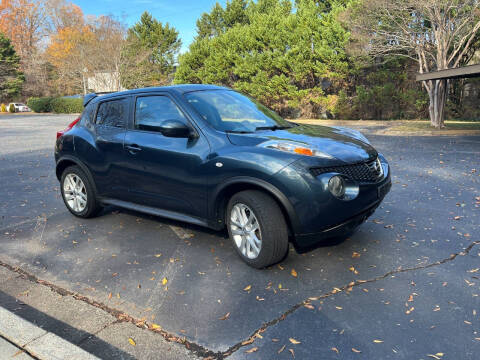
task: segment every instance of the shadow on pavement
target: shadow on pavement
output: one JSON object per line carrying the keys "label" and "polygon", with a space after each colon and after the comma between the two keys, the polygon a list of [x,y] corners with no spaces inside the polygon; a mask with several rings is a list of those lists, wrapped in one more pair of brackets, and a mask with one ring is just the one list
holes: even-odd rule
{"label": "shadow on pavement", "polygon": [[[5,293],[0,290],[0,305],[9,311],[22,318],[72,343],[95,356],[102,356],[105,360],[105,353],[110,353],[111,357],[106,358],[113,359],[117,359],[134,360],[135,358],[129,354],[96,337],[95,335],[71,326],[64,322],[56,319],[36,309]],[[80,341],[73,342],[73,339],[80,339]],[[91,344],[88,347],[83,344]],[[94,343],[95,347],[90,346]]]}

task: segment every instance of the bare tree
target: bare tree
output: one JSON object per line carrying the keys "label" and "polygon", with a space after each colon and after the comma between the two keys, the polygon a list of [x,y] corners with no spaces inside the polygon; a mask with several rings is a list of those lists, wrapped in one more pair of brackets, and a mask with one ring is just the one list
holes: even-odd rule
{"label": "bare tree", "polygon": [[[354,36],[358,40],[363,50],[374,56],[399,55],[411,58],[417,62],[420,73],[453,68],[462,65],[471,54],[471,49],[480,27],[480,0],[361,0],[351,7],[349,15]],[[429,113],[432,126],[439,128],[444,127],[445,109],[448,82],[444,80],[423,81],[424,87],[428,93],[430,102],[429,107]]]}

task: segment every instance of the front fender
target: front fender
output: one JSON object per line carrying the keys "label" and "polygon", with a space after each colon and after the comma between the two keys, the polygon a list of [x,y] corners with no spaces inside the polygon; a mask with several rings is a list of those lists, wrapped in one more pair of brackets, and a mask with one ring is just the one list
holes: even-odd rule
{"label": "front fender", "polygon": [[294,234],[299,228],[299,221],[292,205],[285,194],[277,187],[268,181],[257,178],[246,176],[236,176],[238,177],[233,177],[219,184],[212,192],[210,199],[209,209],[211,209],[211,214],[210,218],[216,219],[216,226],[214,227],[220,228],[224,226],[224,222],[222,210],[226,204],[226,195],[246,189],[261,189],[272,196],[280,205],[286,216],[292,231]]}

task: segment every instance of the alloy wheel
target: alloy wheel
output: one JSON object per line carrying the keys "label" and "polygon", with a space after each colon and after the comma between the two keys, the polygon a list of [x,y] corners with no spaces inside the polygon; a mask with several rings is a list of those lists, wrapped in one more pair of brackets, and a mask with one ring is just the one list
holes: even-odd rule
{"label": "alloy wheel", "polygon": [[63,186],[65,200],[69,207],[74,211],[78,213],[82,212],[86,208],[87,204],[87,193],[85,185],[81,178],[77,174],[69,173],[65,178]]}
{"label": "alloy wheel", "polygon": [[246,205],[241,203],[237,203],[232,208],[230,216],[230,228],[231,234],[236,245],[242,254],[249,259],[254,259],[258,257],[262,246],[262,237],[259,223],[253,211]]}

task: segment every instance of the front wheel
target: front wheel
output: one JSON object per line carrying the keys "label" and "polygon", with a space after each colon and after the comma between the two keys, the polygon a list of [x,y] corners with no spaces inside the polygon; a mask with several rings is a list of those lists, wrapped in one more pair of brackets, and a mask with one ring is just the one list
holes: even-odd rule
{"label": "front wheel", "polygon": [[281,209],[274,199],[261,191],[251,190],[236,193],[230,200],[227,207],[226,220],[229,235],[235,249],[242,259],[244,261],[251,266],[257,268],[263,268],[281,261],[287,253],[289,248],[287,225]]}

